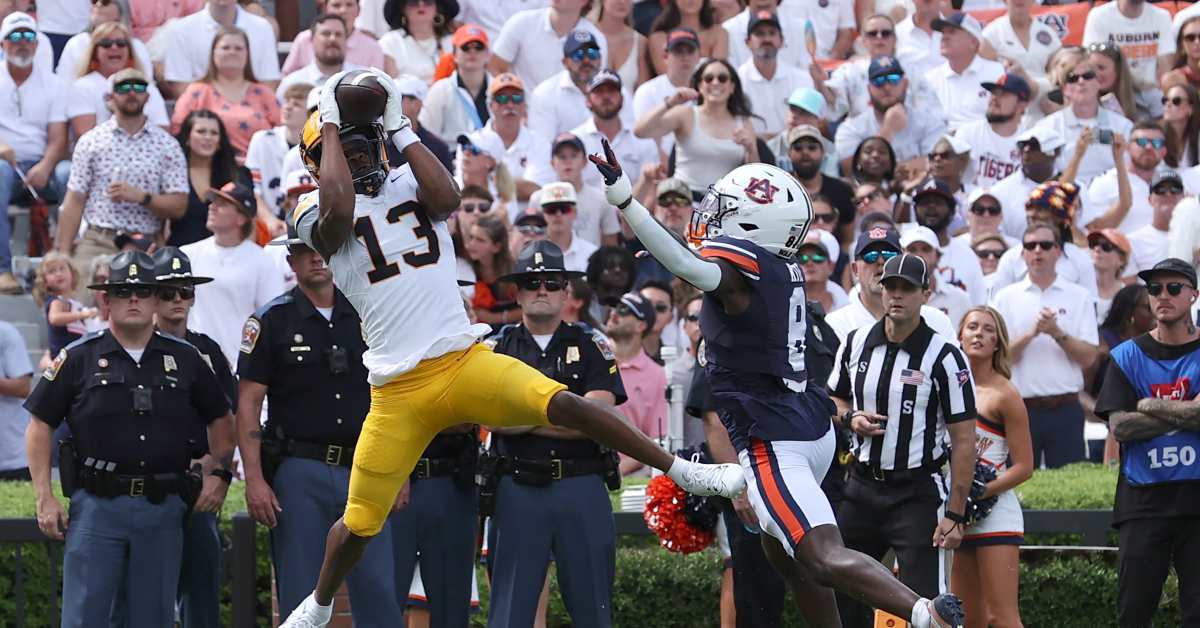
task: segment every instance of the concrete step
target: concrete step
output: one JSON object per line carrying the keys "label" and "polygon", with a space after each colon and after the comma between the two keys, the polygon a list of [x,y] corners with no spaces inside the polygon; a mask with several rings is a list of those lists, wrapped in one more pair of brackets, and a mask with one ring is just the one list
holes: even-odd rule
{"label": "concrete step", "polygon": [[31,354],[36,353],[39,357],[47,345],[47,338],[46,325],[43,312],[37,306],[31,296],[27,295],[18,296],[6,295],[0,295],[0,320],[9,322],[16,326],[26,343],[27,349]]}

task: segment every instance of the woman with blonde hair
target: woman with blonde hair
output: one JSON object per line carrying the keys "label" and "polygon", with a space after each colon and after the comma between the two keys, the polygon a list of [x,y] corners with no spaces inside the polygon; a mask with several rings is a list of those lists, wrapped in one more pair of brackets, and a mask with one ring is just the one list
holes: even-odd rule
{"label": "woman with blonde hair", "polygon": [[1109,42],[1095,42],[1086,47],[1088,58],[1096,74],[1100,90],[1100,101],[1102,106],[1131,120],[1139,120],[1148,116],[1154,103],[1138,103],[1135,94],[1132,75],[1119,47]]}
{"label": "woman with blonde hair", "polygon": [[245,32],[235,27],[223,27],[213,39],[208,70],[204,77],[188,86],[176,102],[171,120],[173,135],[178,133],[183,122],[191,112],[206,109],[217,113],[229,135],[229,139],[237,153],[238,163],[243,161],[251,137],[256,131],[272,128],[281,124],[281,110],[273,91],[256,80],[249,58],[249,41]]}
{"label": "woman with blonde hair", "polygon": [[152,68],[143,67],[133,53],[134,40],[128,27],[118,22],[107,22],[94,27],[84,60],[69,87],[66,105],[66,111],[73,136],[78,137],[112,117],[109,101],[112,88],[108,79],[115,73],[128,68],[139,70],[146,76],[149,96],[143,111],[150,123],[166,128],[169,124],[164,99],[152,80]]}
{"label": "woman with blonde hair", "polygon": [[955,553],[951,575],[951,588],[962,598],[968,627],[1012,628],[1021,626],[1018,607],[1018,551],[1023,539],[1023,518],[1021,508],[1013,489],[1033,475],[1033,457],[1028,415],[1019,392],[1009,379],[1011,375],[1008,330],[1001,314],[989,306],[977,306],[969,309],[959,326],[959,341],[968,358],[975,385],[976,424],[978,464],[992,467],[997,477],[988,482],[981,500],[996,498],[995,505],[987,515],[970,522]]}

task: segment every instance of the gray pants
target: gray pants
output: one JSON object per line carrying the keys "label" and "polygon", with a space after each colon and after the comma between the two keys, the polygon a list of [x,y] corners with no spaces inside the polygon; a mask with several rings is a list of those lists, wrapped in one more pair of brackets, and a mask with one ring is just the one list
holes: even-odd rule
{"label": "gray pants", "polygon": [[[273,481],[273,488],[282,509],[278,514],[278,525],[271,531],[272,555],[275,571],[280,617],[286,617],[313,591],[323,562],[326,536],[333,523],[343,515],[348,496],[350,469],[327,465],[319,461],[299,458],[286,458],[281,463]],[[359,628],[378,627],[392,628],[399,625],[402,612],[397,600],[393,563],[391,530],[386,524],[380,534],[373,538],[361,560],[346,579],[355,626]]]}
{"label": "gray pants", "polygon": [[175,618],[175,600],[182,552],[184,503],[178,496],[170,495],[159,505],[152,504],[145,498],[123,496],[109,499],[96,497],[81,489],[72,495],[69,511],[70,523],[64,550],[62,628],[107,626],[119,590],[127,597],[123,602],[130,626],[171,626]]}
{"label": "gray pants", "polygon": [[179,581],[178,600],[180,621],[183,628],[202,628],[220,625],[219,605],[221,542],[218,530],[216,513],[192,513],[190,524],[185,531],[182,564]]}
{"label": "gray pants", "polygon": [[472,583],[478,523],[476,492],[474,487],[460,487],[451,476],[412,481],[410,505],[389,517],[394,549],[397,596],[402,605],[406,605],[415,564],[420,561],[421,578],[429,604],[431,628],[465,628],[469,622]]}
{"label": "gray pants", "polygon": [[611,624],[611,600],[615,569],[615,530],[608,493],[601,477],[596,474],[556,480],[544,488],[515,483],[510,475],[503,477],[497,489],[495,510],[489,535],[489,558],[492,584],[488,626],[492,628],[532,626],[551,555],[558,566],[558,583],[567,609],[576,628],[608,628]]}

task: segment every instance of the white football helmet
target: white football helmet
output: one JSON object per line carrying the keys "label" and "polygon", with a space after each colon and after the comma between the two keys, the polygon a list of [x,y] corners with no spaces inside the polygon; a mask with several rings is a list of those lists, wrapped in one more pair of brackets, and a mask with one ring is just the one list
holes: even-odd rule
{"label": "white football helmet", "polygon": [[748,240],[785,259],[793,258],[802,243],[811,223],[813,210],[809,197],[801,184],[787,172],[775,166],[762,163],[752,163],[738,167],[710,186],[699,206],[694,210],[688,232],[688,239],[695,246],[703,240],[725,235]]}

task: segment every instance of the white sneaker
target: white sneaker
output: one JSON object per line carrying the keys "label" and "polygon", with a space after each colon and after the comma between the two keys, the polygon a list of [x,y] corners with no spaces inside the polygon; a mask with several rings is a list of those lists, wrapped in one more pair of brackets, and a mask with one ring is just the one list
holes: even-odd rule
{"label": "white sneaker", "polygon": [[708,464],[696,463],[684,460],[678,460],[675,466],[680,468],[671,477],[681,488],[690,493],[701,496],[718,495],[728,498],[733,498],[746,490],[745,472],[739,464]]}
{"label": "white sneaker", "polygon": [[315,599],[314,594],[310,594],[288,617],[280,626],[280,628],[324,628],[331,619],[333,608],[332,603],[328,606],[320,606]]}

